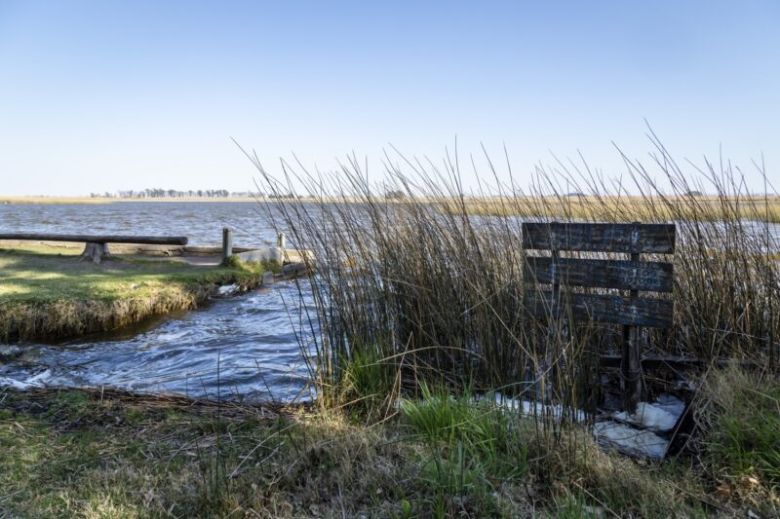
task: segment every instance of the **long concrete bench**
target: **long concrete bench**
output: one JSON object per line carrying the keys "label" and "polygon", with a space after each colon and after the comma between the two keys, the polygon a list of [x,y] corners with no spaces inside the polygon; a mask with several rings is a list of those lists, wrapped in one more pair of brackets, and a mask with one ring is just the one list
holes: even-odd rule
{"label": "long concrete bench", "polygon": [[89,235],[67,234],[37,233],[5,233],[0,235],[0,240],[43,241],[68,242],[82,242],[86,244],[82,257],[99,264],[104,257],[109,255],[108,243],[115,243],[159,245],[187,245],[188,237],[178,236],[140,236],[118,235]]}

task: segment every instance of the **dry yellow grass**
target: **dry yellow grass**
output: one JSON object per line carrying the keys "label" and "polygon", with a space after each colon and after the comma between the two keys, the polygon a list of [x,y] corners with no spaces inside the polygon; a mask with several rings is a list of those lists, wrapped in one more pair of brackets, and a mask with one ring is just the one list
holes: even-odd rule
{"label": "dry yellow grass", "polygon": [[454,200],[443,203],[445,211],[460,212],[465,208],[466,213],[473,215],[496,216],[514,216],[613,221],[666,221],[682,217],[690,220],[707,221],[728,220],[737,217],[744,220],[766,221],[780,224],[780,197],[760,197],[730,198],[726,201],[714,196],[662,197],[570,196],[549,196],[545,197],[488,197],[466,198],[463,202]]}

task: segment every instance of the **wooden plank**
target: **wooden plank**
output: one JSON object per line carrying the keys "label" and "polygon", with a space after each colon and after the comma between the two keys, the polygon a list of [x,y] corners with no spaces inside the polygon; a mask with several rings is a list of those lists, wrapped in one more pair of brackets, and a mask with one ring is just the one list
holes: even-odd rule
{"label": "wooden plank", "polygon": [[75,242],[104,243],[124,243],[145,244],[168,245],[186,245],[189,238],[182,236],[145,236],[111,235],[85,235],[63,234],[41,233],[5,233],[0,235],[0,240],[29,240],[52,241]]}
{"label": "wooden plank", "polygon": [[635,298],[613,295],[570,293],[561,292],[560,315],[556,316],[551,313],[553,299],[551,291],[537,290],[525,290],[524,295],[524,305],[527,311],[536,318],[560,317],[565,319],[570,313],[576,321],[591,321],[624,325],[663,328],[671,326],[673,315],[673,304],[671,300],[643,298]]}
{"label": "wooden plank", "polygon": [[554,262],[551,257],[527,257],[524,269],[524,281],[545,284],[558,283],[569,286],[597,287],[644,291],[669,292],[673,291],[673,267],[671,263],[618,260],[604,260],[561,258]]}
{"label": "wooden plank", "polygon": [[550,223],[526,222],[522,225],[523,249],[598,252],[651,253],[673,253],[675,246],[675,226],[671,224],[617,224],[595,223]]}

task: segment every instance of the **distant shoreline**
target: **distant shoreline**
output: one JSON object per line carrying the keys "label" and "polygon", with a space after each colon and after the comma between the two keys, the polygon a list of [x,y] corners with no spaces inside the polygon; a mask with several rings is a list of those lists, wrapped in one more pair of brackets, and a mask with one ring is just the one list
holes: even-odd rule
{"label": "distant shoreline", "polygon": [[270,200],[266,198],[242,197],[189,197],[151,198],[130,198],[118,197],[114,198],[81,196],[4,196],[0,195],[0,204],[26,205],[43,204],[104,204],[134,202],[159,202],[163,203],[182,202],[205,202],[209,203],[220,202],[252,202]]}

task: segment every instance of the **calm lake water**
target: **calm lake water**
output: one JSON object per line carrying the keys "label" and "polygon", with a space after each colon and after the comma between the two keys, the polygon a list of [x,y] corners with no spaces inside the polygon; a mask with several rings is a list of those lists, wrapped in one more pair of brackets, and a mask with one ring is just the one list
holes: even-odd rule
{"label": "calm lake water", "polygon": [[[137,391],[181,394],[193,397],[226,398],[252,401],[273,399],[287,401],[311,398],[306,382],[308,374],[301,347],[311,343],[311,330],[304,324],[305,312],[314,310],[305,286],[302,299],[294,282],[285,282],[246,294],[218,299],[200,310],[158,320],[113,336],[93,336],[58,345],[21,344],[24,353],[14,361],[0,365],[0,384],[19,387],[44,386],[66,386],[115,387]],[[265,245],[275,241],[275,232],[269,216],[274,216],[274,207],[253,202],[239,203],[213,202],[206,203],[176,202],[156,203],[134,202],[90,205],[0,205],[0,232],[104,233],[123,234],[184,235],[195,245],[220,243],[222,227],[233,227],[237,246]],[[780,225],[770,225],[774,249],[780,242]],[[748,224],[749,231],[761,236],[766,229],[763,224]]]}

